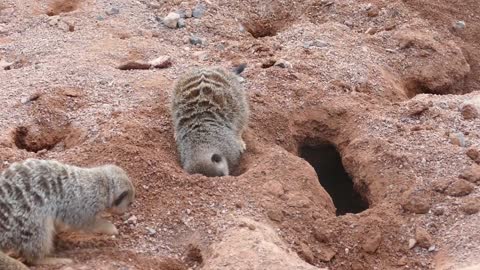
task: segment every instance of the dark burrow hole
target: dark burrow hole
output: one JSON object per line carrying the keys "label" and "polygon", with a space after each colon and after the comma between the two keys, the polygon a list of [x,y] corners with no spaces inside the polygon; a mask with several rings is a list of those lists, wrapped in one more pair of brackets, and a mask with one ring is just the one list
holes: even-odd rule
{"label": "dark burrow hole", "polygon": [[84,139],[82,132],[78,129],[72,127],[72,126],[68,124],[63,126],[49,127],[43,127],[37,128],[22,126],[18,127],[14,130],[12,138],[14,143],[19,149],[23,149],[30,152],[35,152],[52,150],[61,151],[81,143]]}
{"label": "dark burrow hole", "polygon": [[44,138],[41,136],[32,136],[31,132],[30,132],[29,128],[22,126],[15,128],[14,135],[13,137],[15,145],[20,149],[26,150],[30,152],[38,152],[42,150],[49,150],[53,148],[61,139],[57,138]]}
{"label": "dark burrow hole", "polygon": [[301,158],[302,157],[313,166],[317,174],[320,183],[323,187],[330,195],[337,210],[336,211],[337,216],[349,213],[359,213],[369,208],[368,202],[358,191],[349,175],[346,171],[342,163],[341,157],[335,146],[331,144],[321,144],[312,146],[308,145],[301,146],[299,150]]}

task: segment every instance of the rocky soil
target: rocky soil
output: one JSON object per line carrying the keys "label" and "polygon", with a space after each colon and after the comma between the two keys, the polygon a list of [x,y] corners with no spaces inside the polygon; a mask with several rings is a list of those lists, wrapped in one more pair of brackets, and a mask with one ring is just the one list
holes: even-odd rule
{"label": "rocky soil", "polygon": [[[174,0],[56,0],[52,1],[0,0],[0,153],[2,170],[15,161],[31,157],[54,159],[81,166],[115,163],[125,168],[135,183],[138,195],[131,212],[121,217],[111,217],[121,232],[116,237],[70,232],[61,233],[57,238],[55,256],[71,257],[76,263],[58,269],[391,269],[480,269],[480,5],[477,0],[386,1],[322,0],[291,1],[283,0],[207,0],[203,2]],[[170,93],[175,79],[188,67],[217,65],[229,68],[242,63],[248,64],[243,76],[252,112],[249,128],[245,137],[248,150],[234,176],[211,178],[183,173],[178,162],[169,109]],[[335,186],[348,173],[353,182]],[[342,203],[356,198],[355,204]]]}

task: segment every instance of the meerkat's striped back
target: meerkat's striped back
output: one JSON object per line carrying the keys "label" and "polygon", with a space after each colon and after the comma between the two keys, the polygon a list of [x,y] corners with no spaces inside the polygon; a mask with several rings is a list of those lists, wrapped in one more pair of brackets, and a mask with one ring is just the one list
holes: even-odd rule
{"label": "meerkat's striped back", "polygon": [[177,83],[174,92],[173,110],[175,114],[173,117],[177,131],[177,135],[184,136],[190,131],[198,129],[204,129],[208,126],[216,126],[227,127],[235,131],[242,129],[246,123],[245,117],[248,113],[248,108],[244,92],[235,76],[220,68],[214,68],[210,69],[196,69],[184,75]]}
{"label": "meerkat's striped back", "polygon": [[[16,163],[3,171],[0,177],[0,230],[9,230],[13,227],[23,228],[28,216],[24,214],[31,212],[33,209],[42,207],[52,199],[63,198],[65,194],[64,189],[64,183],[69,178],[69,174],[66,168],[63,164],[53,161],[35,160],[28,160],[23,163]],[[29,231],[22,231],[21,236],[27,237],[31,236]]]}
{"label": "meerkat's striped back", "polygon": [[[241,135],[246,127],[249,113],[248,105],[245,93],[239,82],[237,75],[222,68],[196,68],[181,76],[174,88],[171,108],[175,131],[175,138],[180,154],[183,167],[188,163],[204,163],[201,167],[209,166],[208,164],[215,160],[220,160],[223,155],[231,166],[238,162],[239,155],[244,149],[244,145]],[[238,143],[240,153],[229,153],[228,147],[235,149]],[[245,66],[240,66],[235,72],[241,72]],[[193,170],[193,172],[203,173],[202,171]],[[202,151],[201,157],[196,155]],[[200,144],[203,149],[198,149]],[[212,154],[211,158],[206,156]],[[215,151],[217,156],[213,156]]]}

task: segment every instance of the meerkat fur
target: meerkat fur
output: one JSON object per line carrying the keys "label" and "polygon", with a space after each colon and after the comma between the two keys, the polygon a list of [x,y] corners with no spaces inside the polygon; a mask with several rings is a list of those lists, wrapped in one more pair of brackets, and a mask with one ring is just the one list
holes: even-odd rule
{"label": "meerkat fur", "polygon": [[[133,202],[135,195],[135,189],[125,171],[116,165],[106,165],[89,168],[85,168],[64,164],[54,160],[28,159],[22,162],[12,163],[0,176],[0,251],[15,251],[30,265],[67,264],[73,262],[69,259],[48,257],[52,250],[56,226],[62,224],[73,229],[109,234],[118,234],[118,230],[112,223],[99,217],[100,213],[106,211],[115,214],[123,214]],[[10,258],[4,253],[0,253],[0,263],[1,269],[21,269],[21,263]],[[3,268],[3,264],[8,264],[10,268]]]}
{"label": "meerkat fur", "polygon": [[198,173],[208,176],[227,176],[238,164],[241,156],[247,148],[242,136],[248,124],[249,108],[245,91],[241,86],[238,75],[245,69],[245,65],[241,65],[230,71],[217,67],[195,68],[187,72],[177,80],[173,91],[171,104],[172,118],[174,125],[174,135],[182,167],[190,174]]}

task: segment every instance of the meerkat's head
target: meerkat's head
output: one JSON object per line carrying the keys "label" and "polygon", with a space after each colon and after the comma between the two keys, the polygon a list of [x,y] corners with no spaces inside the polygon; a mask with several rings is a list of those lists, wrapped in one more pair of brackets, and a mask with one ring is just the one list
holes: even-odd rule
{"label": "meerkat's head", "polygon": [[229,175],[229,169],[228,162],[225,156],[214,151],[201,151],[196,153],[190,158],[186,160],[184,168],[188,173],[193,174],[197,173],[202,174],[209,177],[222,176]]}
{"label": "meerkat's head", "polygon": [[109,189],[108,199],[107,206],[107,211],[113,214],[121,214],[125,213],[132,204],[134,200],[135,196],[135,189],[126,172],[121,168],[115,165],[105,165],[101,167],[105,174],[108,179]]}

